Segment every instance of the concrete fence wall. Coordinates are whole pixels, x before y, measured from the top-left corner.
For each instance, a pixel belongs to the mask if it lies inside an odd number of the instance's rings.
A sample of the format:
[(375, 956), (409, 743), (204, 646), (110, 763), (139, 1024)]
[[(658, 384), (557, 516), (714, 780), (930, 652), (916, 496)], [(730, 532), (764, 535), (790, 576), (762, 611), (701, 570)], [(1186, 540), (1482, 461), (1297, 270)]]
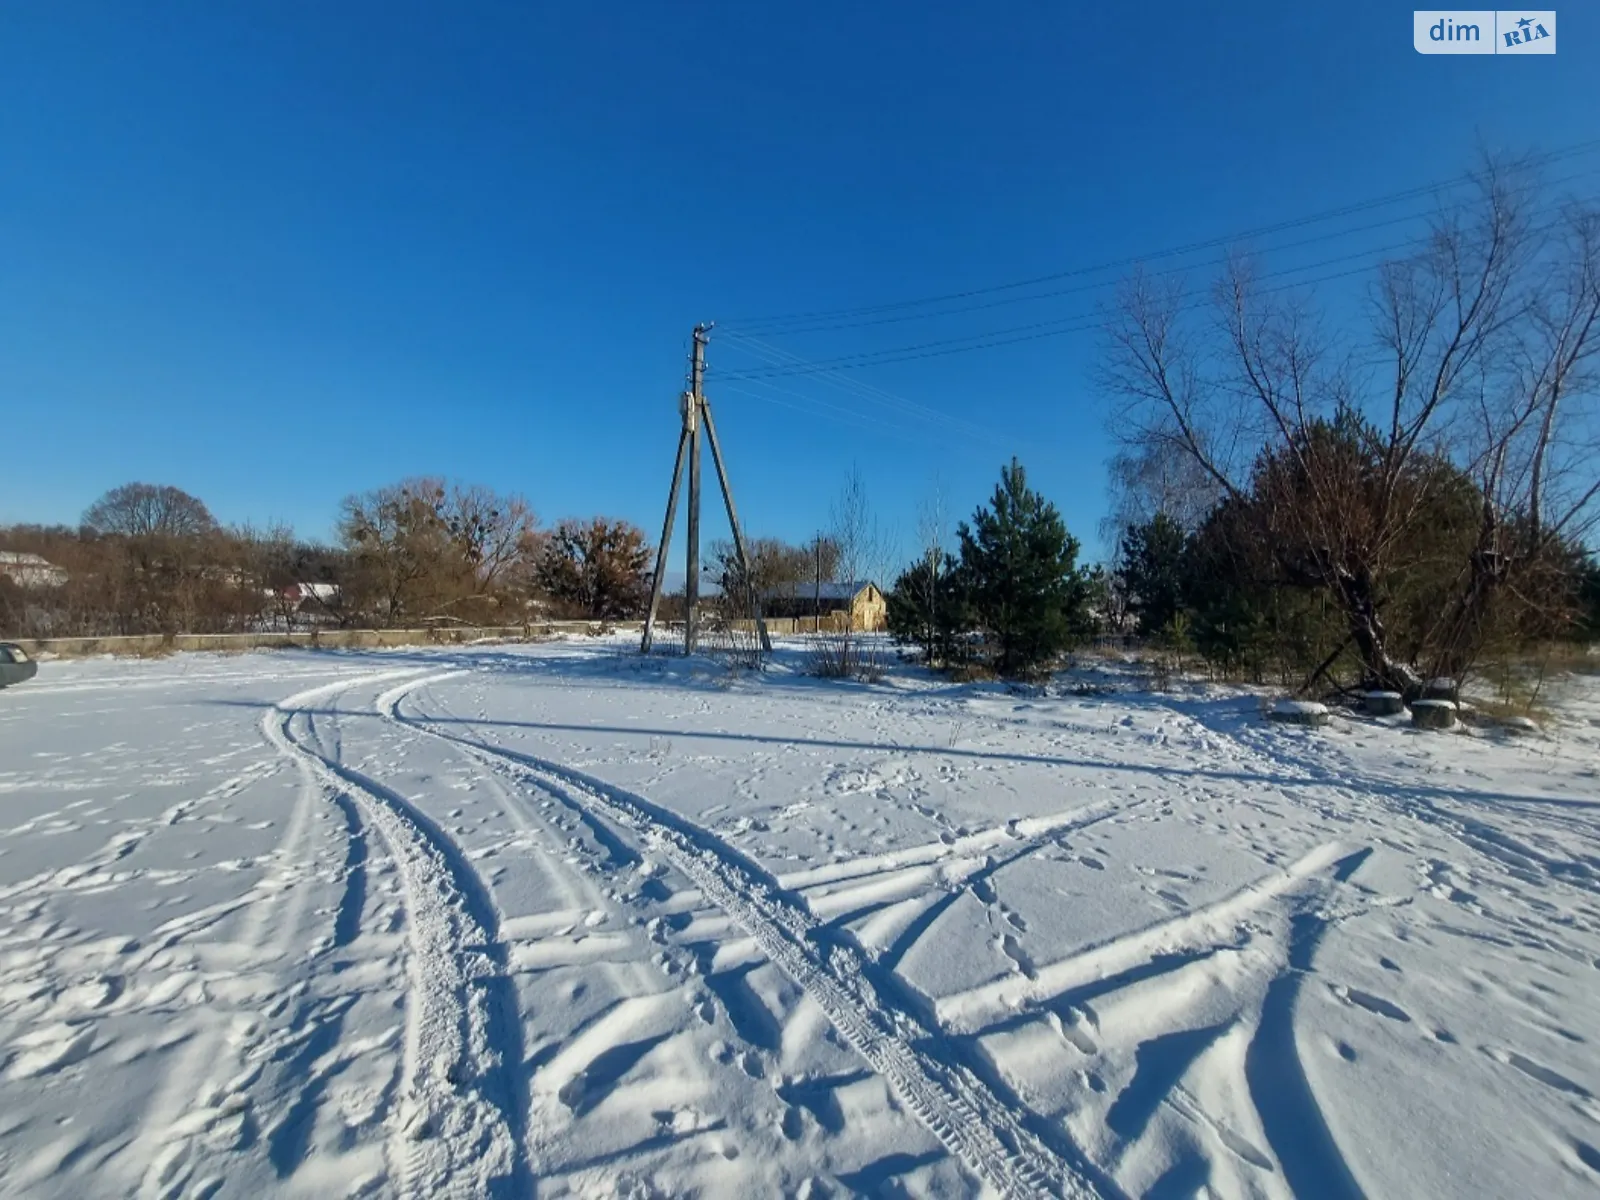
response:
[[(789, 636), (816, 633), (846, 633), (846, 613), (838, 612), (819, 617), (780, 618), (772, 617), (764, 618), (770, 635), (777, 636)], [(754, 620), (740, 619), (729, 622), (732, 627), (742, 633), (753, 633), (755, 626)], [(868, 628), (858, 619), (852, 631), (856, 633), (882, 632), (884, 627), (880, 624), (873, 628)]]
[(144, 655), (183, 651), (242, 651), (270, 648), (378, 648), (406, 646), (463, 644), (485, 640), (508, 640), (564, 634), (597, 635), (610, 631), (636, 632), (643, 628), (639, 623), (616, 624), (581, 621), (557, 621), (522, 626), (395, 630), (349, 630), (327, 629), (290, 633), (187, 634), (28, 639), (14, 641), (32, 656), (81, 657), (96, 655)]

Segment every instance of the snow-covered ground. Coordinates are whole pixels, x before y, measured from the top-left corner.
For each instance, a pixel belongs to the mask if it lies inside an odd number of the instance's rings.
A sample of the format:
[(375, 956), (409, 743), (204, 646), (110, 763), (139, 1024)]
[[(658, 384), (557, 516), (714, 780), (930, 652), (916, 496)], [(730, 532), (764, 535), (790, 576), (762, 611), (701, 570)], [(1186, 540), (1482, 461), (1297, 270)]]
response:
[(1116, 676), (1102, 695), (951, 685), (902, 668), (876, 686), (810, 680), (791, 648), (764, 677), (734, 679), (708, 664), (636, 657), (619, 641), (536, 646), (47, 663), (34, 683), (0, 693), (0, 1192), (7, 1196), (872, 1195), (1554, 1196), (1600, 1192), (1600, 680), (1571, 682), (1547, 737), (1521, 740), (1339, 717), (1320, 731), (1267, 723), (1256, 697), (1217, 688), (1153, 695)]

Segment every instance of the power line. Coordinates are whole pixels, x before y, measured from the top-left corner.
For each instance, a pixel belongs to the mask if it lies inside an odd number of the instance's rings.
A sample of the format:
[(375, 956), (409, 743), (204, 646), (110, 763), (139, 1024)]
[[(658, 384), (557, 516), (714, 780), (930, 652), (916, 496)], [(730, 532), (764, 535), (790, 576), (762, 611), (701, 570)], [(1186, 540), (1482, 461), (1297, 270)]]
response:
[[(753, 392), (732, 384), (717, 385), (719, 393), (730, 392), (808, 415), (840, 420), (872, 428), (875, 432), (886, 432), (900, 437), (921, 435), (934, 436), (948, 441), (953, 435), (966, 444), (978, 442), (1000, 449), (1010, 449), (1012, 444), (990, 431), (970, 431), (964, 427), (952, 428), (948, 421), (936, 421), (900, 419), (890, 420), (871, 413), (830, 403), (819, 398), (779, 387), (765, 381), (745, 381), (776, 395)], [(803, 403), (794, 403), (777, 397), (785, 395)]]
[[(865, 352), (799, 365), (798, 355), (793, 365), (757, 367), (723, 376), (746, 381), (853, 369), (947, 355), (1094, 330), (1103, 326), (1103, 313), (1098, 310), (1085, 310), (1055, 318), (970, 334)], [(1270, 279), (1360, 260), (1361, 264), (1353, 269), (1311, 279), (1295, 280), (1263, 291), (1268, 293), (1341, 279), (1370, 269), (1377, 258), (1427, 243), (1432, 233), (1402, 241), (1338, 255), (1314, 263), (1302, 264), (1263, 273), (1259, 278)], [(1197, 288), (1181, 293), (1180, 300), (1203, 295), (1209, 289)], [(1181, 273), (1171, 269), (1151, 274), (1156, 278)], [(1547, 216), (1560, 206), (1554, 205), (1536, 215)], [(1180, 312), (1195, 306), (1182, 305)]]
[[(737, 348), (777, 365), (776, 369), (802, 367), (807, 369), (794, 372), (820, 376), (821, 381), (866, 401), (895, 411), (898, 415), (926, 423), (938, 424), (953, 433), (968, 439), (991, 440), (993, 431), (989, 427), (960, 419), (918, 403), (861, 380), (839, 374), (820, 364), (813, 363), (785, 349), (746, 335), (729, 334)], [(754, 381), (754, 377), (738, 373), (723, 376), (719, 371), (717, 379), (741, 379), (748, 382)], [(784, 394), (806, 399), (798, 393), (788, 392)]]
[(809, 416), (838, 420), (896, 435), (902, 435), (907, 431), (905, 426), (823, 401), (756, 381), (755, 384), (783, 394), (797, 397), (806, 403), (792, 403), (774, 396), (751, 391), (734, 385), (723, 385), (718, 389), (720, 393), (732, 393), (767, 403)]
[[(843, 370), (933, 356), (920, 352), (937, 351), (946, 354), (1044, 337), (1051, 337), (1098, 327), (1104, 315), (1097, 310), (1086, 310), (1047, 320), (989, 330), (977, 333), (843, 356), (809, 364), (805, 367), (761, 367), (726, 375), (729, 379), (752, 380), (818, 372)], [(1384, 254), (1415, 244), (1405, 242), (1339, 256), (1313, 263), (1266, 273), (1260, 278), (1272, 278)], [(1203, 294), (1208, 289), (1198, 288), (1183, 292), (1183, 297)], [(1313, 278), (1284, 286), (1301, 286), (1326, 280)]]
[[(723, 323), (750, 332), (790, 332), (782, 327), (798, 323), (871, 316), (1031, 287), (1074, 277), (1122, 269), (1142, 263), (1179, 256), (1310, 225), (1458, 188), (1474, 181), (1471, 176), (1462, 176), (1446, 181), (1438, 181), (1307, 215), (1145, 254), (973, 289), (865, 306), (748, 318)], [(1593, 139), (1532, 157), (1517, 167), (1529, 169), (1600, 150), (1600, 139)]]
[[(858, 320), (816, 325), (799, 325), (773, 332), (782, 336), (797, 336), (811, 333), (828, 332), (921, 320), (930, 320), (1097, 291), (1114, 286), (1117, 280), (1109, 279), (1078, 284), (1071, 287), (1019, 296), (1012, 296), (928, 312), (904, 312)], [(1427, 209), (1408, 212), (1362, 225), (1320, 233), (1293, 241), (1261, 247), (1251, 252), (1276, 255), (1286, 251), (1419, 220), (1437, 209)], [(1229, 260), (1225, 254), (1198, 262), (1149, 273), (1155, 277), (1220, 266)], [(1600, 167), (1591, 167), (1549, 182), (1553, 187), (1595, 175)]]

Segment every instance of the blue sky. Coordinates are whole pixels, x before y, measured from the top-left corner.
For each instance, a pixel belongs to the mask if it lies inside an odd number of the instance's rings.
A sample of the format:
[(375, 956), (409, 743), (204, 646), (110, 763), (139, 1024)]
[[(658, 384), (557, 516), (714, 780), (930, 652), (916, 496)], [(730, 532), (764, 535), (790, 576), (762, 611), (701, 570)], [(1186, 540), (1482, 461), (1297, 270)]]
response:
[[(34, 0), (0, 8), (0, 404), (7, 458), (0, 476), (0, 521), (72, 522), (106, 488), (135, 479), (180, 485), (228, 521), (285, 519), (309, 536), (328, 536), (342, 495), (426, 472), (523, 492), (545, 519), (600, 512), (659, 529), (691, 325), (715, 319), (708, 385), (748, 531), (801, 539), (827, 520), (828, 501), (856, 463), (885, 525), (907, 537), (936, 478), (954, 515), (970, 512), (1014, 451), (1096, 555), (1110, 417), (1091, 383), (1097, 339), (1087, 331), (849, 371), (874, 399), (805, 375), (753, 383), (731, 378), (774, 352), (739, 339), (762, 316), (861, 308), (1061, 272), (1251, 229), (1455, 175), (1478, 146), (1553, 149), (1600, 137), (1600, 22), (1589, 8), (1563, 8), (1555, 58), (1421, 57), (1411, 49), (1411, 10), (1382, 2), (1068, 5), (620, 3), (110, 3)], [(922, 321), (820, 320), (846, 328), (762, 338), (785, 353), (828, 359), (1090, 313), (1106, 293), (1091, 289)], [(1267, 263), (1324, 261), (1393, 242), (1396, 227), (1343, 234), (1331, 223), (1328, 238)], [(1113, 281), (1102, 274), (1066, 279), (1053, 290)], [(1400, 207), (1346, 219), (1350, 227), (1408, 211)]]

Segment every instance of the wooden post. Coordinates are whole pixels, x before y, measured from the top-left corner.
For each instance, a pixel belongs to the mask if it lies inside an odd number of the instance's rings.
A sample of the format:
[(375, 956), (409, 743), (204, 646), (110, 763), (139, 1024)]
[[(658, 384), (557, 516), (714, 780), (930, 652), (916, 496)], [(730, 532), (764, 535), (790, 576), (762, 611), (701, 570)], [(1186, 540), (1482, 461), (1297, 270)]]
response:
[(687, 404), (689, 445), (689, 486), (687, 526), (687, 564), (685, 590), (686, 612), (685, 654), (693, 654), (697, 648), (698, 630), (700, 482), (700, 418), (703, 402), (704, 350), (708, 337), (706, 326), (697, 325), (694, 330), (691, 375), (691, 389)]
[(814, 633), (820, 634), (820, 593), (822, 578), (822, 561), (821, 536), (820, 531), (815, 537), (816, 565), (814, 607)]
[(652, 645), (654, 625), (663, 588), (665, 571), (672, 533), (689, 434), (686, 418), (684, 428), (680, 435), (661, 537), (657, 552), (650, 604), (643, 633), (641, 652), (648, 653)]

